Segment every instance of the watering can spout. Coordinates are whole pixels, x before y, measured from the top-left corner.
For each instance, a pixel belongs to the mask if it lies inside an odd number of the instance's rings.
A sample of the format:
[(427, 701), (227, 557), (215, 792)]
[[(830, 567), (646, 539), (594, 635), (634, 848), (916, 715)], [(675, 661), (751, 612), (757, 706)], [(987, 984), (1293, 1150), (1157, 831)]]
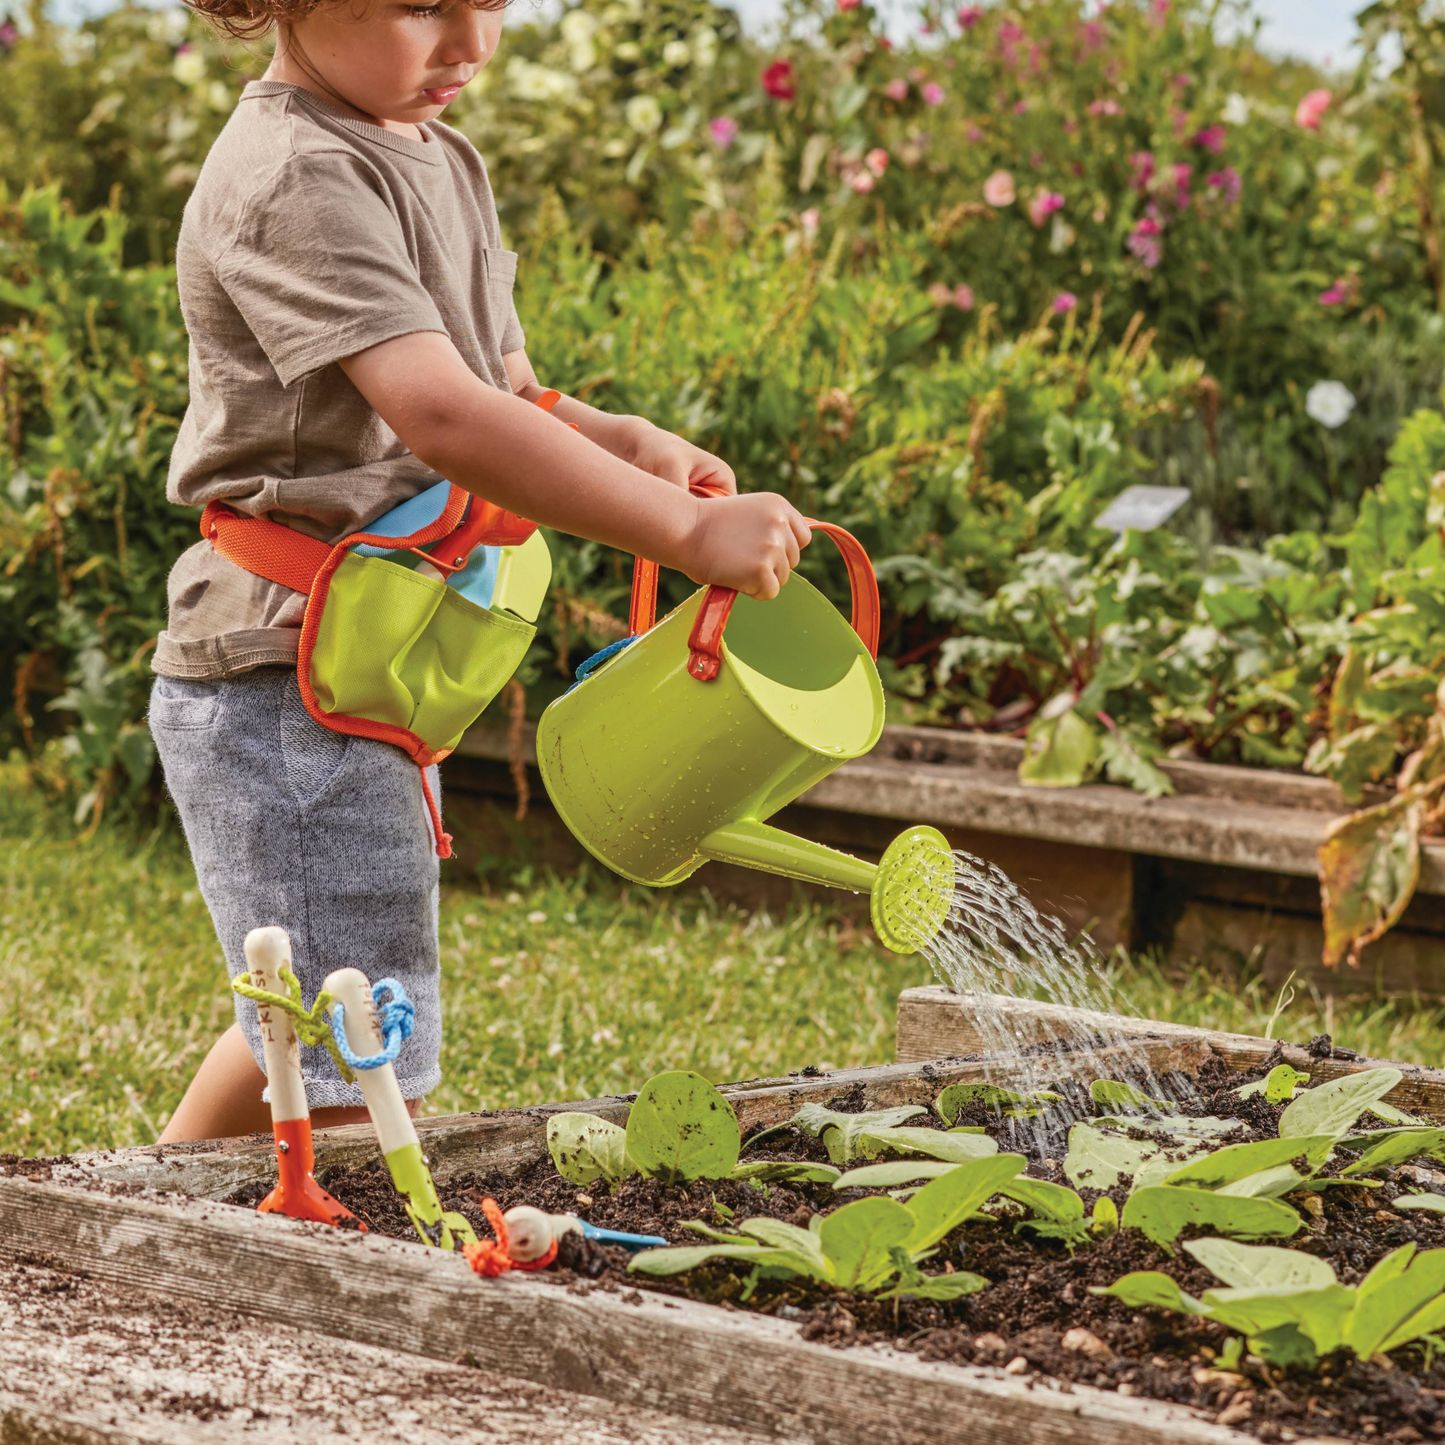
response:
[(924, 826), (913, 827), (894, 840), (877, 865), (753, 819), (742, 819), (715, 829), (701, 840), (697, 850), (708, 858), (870, 896), (871, 917), (881, 941), (894, 953), (916, 953), (934, 940), (946, 922), (954, 884), (954, 859), (946, 837), (936, 829)]

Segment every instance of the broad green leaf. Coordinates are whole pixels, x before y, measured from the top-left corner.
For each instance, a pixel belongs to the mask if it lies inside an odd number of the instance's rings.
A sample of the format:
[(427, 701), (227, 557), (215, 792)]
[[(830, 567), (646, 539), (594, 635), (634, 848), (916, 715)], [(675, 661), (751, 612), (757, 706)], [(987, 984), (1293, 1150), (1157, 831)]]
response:
[(1084, 1219), (1084, 1207), (1081, 1197), (1073, 1190), (1053, 1182), (1031, 1179), (1021, 1175), (999, 1190), (1002, 1195), (1024, 1205), (1035, 1217), (1021, 1222), (1018, 1228), (1027, 1229), (1044, 1237), (1058, 1239), (1072, 1246), (1088, 1238), (1090, 1228)]
[(1417, 1254), (1414, 1245), (1407, 1245), (1393, 1251), (1374, 1266), (1356, 1289), (1356, 1304), (1345, 1332), (1345, 1343), (1363, 1358), (1369, 1358), (1404, 1324), (1445, 1289), (1445, 1249), (1436, 1249)]
[(1244, 1120), (1219, 1118), (1214, 1116), (1187, 1116), (1179, 1114), (1171, 1114), (1161, 1117), (1146, 1115), (1100, 1116), (1094, 1120), (1095, 1124), (1126, 1129), (1141, 1130), (1178, 1139), (1218, 1137), (1245, 1129)]
[(688, 1071), (673, 1071), (655, 1076), (644, 1085), (630, 1111), (626, 1132), (627, 1154), (641, 1172), (668, 1182), (726, 1178), (738, 1162), (740, 1135), (737, 1120), (730, 1104), (714, 1086), (698, 1074)]
[(1045, 787), (1075, 787), (1081, 785), (1092, 771), (1098, 748), (1097, 736), (1090, 724), (1073, 709), (1074, 694), (1061, 694), (1043, 707), (1028, 728), (1024, 756), (1018, 771), (1019, 780), (1026, 785)]
[(1184, 1292), (1172, 1278), (1158, 1271), (1141, 1271), (1125, 1275), (1109, 1287), (1091, 1287), (1090, 1293), (1115, 1297), (1131, 1307), (1151, 1306), (1197, 1316), (1207, 1313), (1200, 1301)]
[(1134, 1177), (1146, 1161), (1157, 1158), (1166, 1146), (1164, 1141), (1156, 1143), (1131, 1139), (1121, 1133), (1112, 1133), (1081, 1122), (1070, 1129), (1068, 1149), (1063, 1167), (1066, 1177), (1078, 1188), (1112, 1189), (1122, 1177)]
[(856, 1154), (872, 1157), (885, 1149), (920, 1154), (947, 1162), (957, 1163), (997, 1154), (998, 1146), (994, 1140), (983, 1134), (946, 1132), (928, 1127), (877, 1127), (859, 1132), (855, 1144)]
[(854, 1114), (835, 1111), (811, 1102), (802, 1106), (790, 1123), (808, 1134), (821, 1139), (828, 1151), (831, 1162), (839, 1165), (851, 1162), (857, 1153), (859, 1135), (872, 1129), (894, 1127), (926, 1111), (922, 1106), (906, 1105)]
[(635, 1256), (628, 1266), (630, 1270), (657, 1276), (667, 1276), (687, 1271), (712, 1260), (727, 1259), (744, 1261), (760, 1267), (771, 1267), (827, 1282), (826, 1275), (819, 1272), (810, 1259), (791, 1251), (770, 1248), (764, 1245), (716, 1245), (672, 1246), (642, 1251)]
[(636, 1171), (628, 1159), (626, 1132), (622, 1127), (594, 1115), (573, 1111), (566, 1111), (549, 1116), (546, 1128), (548, 1150), (559, 1175), (570, 1183), (585, 1187), (600, 1178), (615, 1183)]
[(1173, 795), (1176, 791), (1173, 782), (1149, 754), (1149, 745), (1143, 738), (1118, 730), (1106, 729), (1099, 741), (1099, 758), (1109, 782), (1132, 788), (1150, 799)]
[(1439, 1157), (1445, 1148), (1445, 1129), (1437, 1128), (1392, 1130), (1389, 1137), (1369, 1147), (1360, 1159), (1340, 1170), (1341, 1175), (1368, 1174), (1404, 1163), (1421, 1155)]
[(1122, 1215), (1122, 1226), (1139, 1228), (1150, 1240), (1168, 1250), (1185, 1228), (1204, 1227), (1235, 1238), (1288, 1237), (1297, 1232), (1302, 1223), (1296, 1211), (1276, 1201), (1230, 1197), (1203, 1190), (1162, 1185), (1140, 1188), (1129, 1197)]
[(847, 1171), (834, 1180), (833, 1187), (840, 1190), (851, 1188), (892, 1188), (913, 1183), (919, 1180), (936, 1178), (959, 1166), (955, 1163), (926, 1159), (908, 1159), (865, 1165)]
[(784, 1221), (766, 1217), (750, 1217), (739, 1226), (742, 1232), (776, 1248), (790, 1250), (813, 1260), (816, 1265), (822, 1266), (824, 1258), (819, 1242), (819, 1233), (811, 1228), (805, 1229)]
[(1329, 1135), (1338, 1139), (1349, 1133), (1358, 1117), (1399, 1083), (1403, 1076), (1397, 1068), (1376, 1068), (1349, 1075), (1314, 1087), (1302, 1093), (1287, 1106), (1280, 1118), (1279, 1133), (1281, 1138)]
[(835, 1286), (846, 1289), (871, 1289), (896, 1272), (889, 1250), (905, 1247), (913, 1232), (915, 1220), (907, 1207), (889, 1198), (876, 1196), (855, 1201), (831, 1212), (825, 1218), (818, 1237)]
[(739, 1163), (733, 1170), (730, 1177), (737, 1180), (767, 1183), (836, 1183), (841, 1172), (834, 1166), (815, 1162), (778, 1160)]
[(1215, 1192), (1227, 1197), (1278, 1199), (1300, 1188), (1314, 1188), (1320, 1183), (1310, 1174), (1302, 1173), (1287, 1163), (1260, 1171), (1218, 1188)]
[(700, 1234), (717, 1242), (735, 1244), (751, 1244), (751, 1240), (734, 1232), (721, 1231), (714, 1228), (702, 1221), (689, 1221), (684, 1223), (682, 1227)]
[(925, 1276), (908, 1284), (879, 1292), (876, 1297), (880, 1299), (901, 1298), (917, 1298), (941, 1301), (954, 1300), (979, 1291), (988, 1286), (988, 1280), (978, 1275), (963, 1271), (959, 1271), (952, 1274)]
[(1395, 1329), (1378, 1347), (1378, 1352), (1387, 1353), (1414, 1340), (1438, 1333), (1445, 1329), (1445, 1294), (1429, 1302)]
[(1092, 1101), (1100, 1105), (1149, 1111), (1163, 1108), (1173, 1113), (1164, 1102), (1152, 1098), (1141, 1090), (1126, 1082), (1100, 1079), (1093, 1082), (1089, 1088)]
[(1372, 1115), (1391, 1125), (1429, 1127), (1431, 1120), (1411, 1114), (1394, 1106), (1380, 1101), (1370, 1106), (1369, 1111)]
[(1393, 1209), (1414, 1209), (1430, 1212), (1445, 1213), (1445, 1196), (1437, 1194), (1413, 1194), (1400, 1196), (1391, 1202), (1389, 1207)]
[(1382, 936), (1397, 922), (1414, 893), (1420, 871), (1420, 834), (1428, 808), (1419, 791), (1411, 788), (1386, 803), (1354, 813), (1332, 824), (1319, 851), (1321, 888), (1325, 927), (1324, 963), (1331, 967), (1347, 956), (1358, 967), (1362, 947)]
[(961, 1083), (946, 1087), (935, 1100), (935, 1109), (947, 1124), (954, 1124), (962, 1108), (971, 1102), (980, 1102), (1006, 1117), (1033, 1117), (1063, 1097), (1059, 1094), (1045, 1090), (1024, 1094), (989, 1083)]
[[(1288, 1322), (1250, 1337), (1249, 1344), (1251, 1351), (1267, 1362), (1283, 1369), (1293, 1368), (1311, 1370), (1317, 1366), (1320, 1354), (1325, 1352), (1315, 1345), (1304, 1328), (1293, 1322)], [(1332, 1319), (1336, 1305), (1322, 1303), (1324, 1323)]]
[(1258, 1287), (1263, 1288), (1279, 1287), (1316, 1289), (1337, 1283), (1334, 1271), (1328, 1262), (1297, 1250), (1268, 1246), (1247, 1245), (1223, 1238), (1205, 1238), (1185, 1242), (1182, 1248), (1218, 1277), (1226, 1286), (1240, 1288)]
[(1263, 1171), (1271, 1171), (1296, 1159), (1304, 1161), (1305, 1172), (1312, 1173), (1329, 1155), (1334, 1141), (1328, 1134), (1300, 1138), (1269, 1139), (1245, 1144), (1229, 1145), (1192, 1160), (1172, 1173), (1162, 1182), (1169, 1185), (1184, 1185), (1211, 1190), (1236, 1183)]
[[(1201, 1301), (1211, 1315), (1228, 1328), (1246, 1334), (1253, 1350), (1256, 1339), (1278, 1330), (1298, 1330), (1311, 1342), (1318, 1353), (1325, 1354), (1339, 1347), (1355, 1300), (1354, 1291), (1332, 1282), (1317, 1287), (1277, 1286), (1212, 1289), (1205, 1292)], [(1282, 1359), (1283, 1341), (1277, 1343), (1275, 1358)]]
[(1309, 1083), (1311, 1075), (1296, 1070), (1288, 1064), (1280, 1064), (1271, 1070), (1265, 1079), (1246, 1084), (1233, 1091), (1239, 1098), (1247, 1098), (1261, 1093), (1269, 1103), (1284, 1103), (1295, 1097), (1301, 1085)]
[(917, 1192), (905, 1206), (916, 1222), (907, 1246), (915, 1255), (941, 1240), (1003, 1186), (1023, 1171), (1027, 1160), (1016, 1154), (1001, 1154), (960, 1165), (930, 1182)]

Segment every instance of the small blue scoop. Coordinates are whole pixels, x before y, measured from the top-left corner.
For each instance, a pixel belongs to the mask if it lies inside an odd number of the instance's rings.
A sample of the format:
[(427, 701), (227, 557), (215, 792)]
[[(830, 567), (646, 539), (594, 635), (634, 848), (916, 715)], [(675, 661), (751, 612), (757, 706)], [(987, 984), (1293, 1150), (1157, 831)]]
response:
[(597, 1226), (579, 1218), (578, 1224), (584, 1237), (605, 1244), (614, 1244), (630, 1249), (664, 1246), (669, 1242), (663, 1237), (643, 1235), (611, 1230)]

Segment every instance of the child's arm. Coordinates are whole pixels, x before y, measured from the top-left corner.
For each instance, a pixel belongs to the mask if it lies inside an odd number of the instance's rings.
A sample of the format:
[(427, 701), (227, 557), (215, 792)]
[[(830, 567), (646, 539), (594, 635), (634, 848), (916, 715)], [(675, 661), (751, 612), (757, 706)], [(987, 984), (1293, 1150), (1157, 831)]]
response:
[[(622, 459), (681, 488), (705, 480), (733, 494), (737, 491), (735, 473), (722, 459), (641, 416), (607, 413), (565, 393), (550, 410), (561, 420), (576, 425), (582, 434)], [(503, 356), (513, 393), (534, 403), (544, 391), (524, 350), (517, 350)]]
[(681, 571), (697, 582), (714, 582), (763, 599), (775, 597), (812, 536), (803, 517), (784, 498), (765, 492), (701, 501), (680, 488), (625, 461), (524, 399), (486, 384), (470, 371), (449, 339), (441, 332), (414, 332), (377, 344), (338, 363), (369, 403), (416, 456), (443, 477), (509, 510), (551, 527), (591, 538)]

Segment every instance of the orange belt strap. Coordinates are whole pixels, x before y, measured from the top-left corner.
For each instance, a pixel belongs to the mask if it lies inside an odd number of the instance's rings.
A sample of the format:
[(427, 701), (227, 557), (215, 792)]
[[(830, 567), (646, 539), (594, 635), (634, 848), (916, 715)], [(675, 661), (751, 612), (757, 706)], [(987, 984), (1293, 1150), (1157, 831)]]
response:
[(200, 523), (201, 536), (208, 538), (219, 555), (248, 571), (303, 594), (310, 594), (316, 576), (332, 551), (330, 545), (265, 518), (250, 517), (237, 513), (221, 502), (213, 501), (204, 508)]

